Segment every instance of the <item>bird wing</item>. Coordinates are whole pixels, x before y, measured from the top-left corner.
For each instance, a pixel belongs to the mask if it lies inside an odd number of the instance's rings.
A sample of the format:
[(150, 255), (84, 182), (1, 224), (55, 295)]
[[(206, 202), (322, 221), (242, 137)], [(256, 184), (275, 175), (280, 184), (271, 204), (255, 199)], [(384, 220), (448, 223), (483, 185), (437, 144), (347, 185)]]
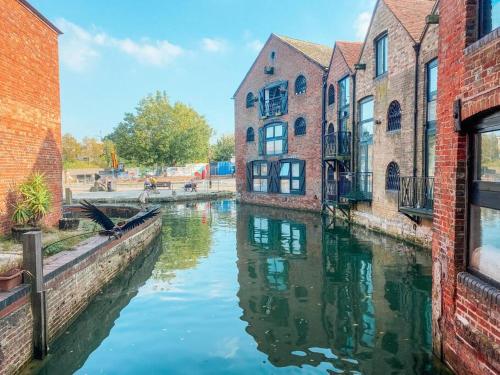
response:
[(94, 222), (102, 226), (106, 230), (112, 230), (115, 226), (115, 225), (108, 216), (107, 216), (98, 208), (96, 206), (85, 200), (84, 200), (79, 204), (82, 206), (82, 210), (85, 212), (85, 216), (90, 219)]
[(158, 207), (151, 210), (140, 216), (135, 217), (128, 221), (122, 226), (119, 228), (123, 231), (127, 231), (138, 226), (142, 224), (147, 220), (159, 214), (160, 212), (160, 208)]

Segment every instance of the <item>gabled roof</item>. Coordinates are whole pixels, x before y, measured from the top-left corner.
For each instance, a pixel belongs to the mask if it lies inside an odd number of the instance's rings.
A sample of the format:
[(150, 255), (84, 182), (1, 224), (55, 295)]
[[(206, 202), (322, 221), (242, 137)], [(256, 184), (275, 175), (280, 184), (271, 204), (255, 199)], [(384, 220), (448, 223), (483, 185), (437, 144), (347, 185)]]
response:
[(266, 46), (270, 41), (271, 39), (276, 38), (291, 48), (297, 51), (303, 55), (309, 60), (325, 71), (328, 70), (330, 59), (332, 55), (333, 49), (327, 46), (305, 41), (283, 36), (279, 36), (273, 33), (272, 33), (264, 45), (248, 71), (233, 95), (233, 99), (235, 98), (241, 87), (254, 67)]
[(273, 34), (278, 38), (303, 54), (311, 60), (312, 60), (318, 64), (324, 69), (328, 69), (331, 56), (333, 51), (331, 47), (319, 44), (301, 40), (296, 39), (285, 36)]
[(334, 48), (338, 48), (343, 56), (351, 72), (354, 72), (354, 65), (358, 62), (361, 51), (363, 46), (363, 42), (355, 42), (337, 41)]
[(436, 0), (383, 0), (387, 6), (408, 32), (415, 42), (419, 41), (426, 26), (426, 16), (432, 13)]

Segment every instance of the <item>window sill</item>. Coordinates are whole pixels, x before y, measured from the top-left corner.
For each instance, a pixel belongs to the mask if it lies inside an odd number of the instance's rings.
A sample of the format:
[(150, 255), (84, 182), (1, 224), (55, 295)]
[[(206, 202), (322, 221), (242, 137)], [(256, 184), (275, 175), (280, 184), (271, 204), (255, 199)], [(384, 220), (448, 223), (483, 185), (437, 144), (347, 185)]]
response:
[(465, 55), (469, 55), (474, 53), (491, 42), (496, 40), (500, 38), (500, 27), (499, 27), (479, 39), (464, 49), (464, 53)]
[(471, 274), (467, 272), (460, 272), (457, 276), (457, 282), (473, 291), (489, 304), (499, 306), (500, 304), (500, 290), (494, 286)]
[(374, 77), (373, 79), (377, 82), (377, 81), (381, 81), (388, 77), (388, 72), (386, 72), (382, 74)]
[(401, 134), (401, 129), (397, 129), (393, 130), (388, 130), (385, 132), (389, 135)]

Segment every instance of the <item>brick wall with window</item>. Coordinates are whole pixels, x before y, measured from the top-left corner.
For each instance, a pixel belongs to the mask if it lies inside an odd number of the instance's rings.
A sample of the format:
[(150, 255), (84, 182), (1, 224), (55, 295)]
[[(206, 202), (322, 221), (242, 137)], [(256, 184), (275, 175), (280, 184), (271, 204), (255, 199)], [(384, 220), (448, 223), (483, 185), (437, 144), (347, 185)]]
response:
[[(240, 201), (260, 204), (319, 211), (321, 207), (321, 124), (323, 88), (322, 84), (326, 69), (283, 41), (279, 36), (271, 35), (235, 95), (236, 182)], [(255, 98), (255, 105), (247, 108), (247, 95), (251, 92)], [(247, 132), (248, 127), (253, 127), (254, 138), (248, 141)], [(263, 188), (265, 178), (269, 183)]]
[(53, 205), (52, 214), (47, 217), (46, 224), (56, 224), (61, 212), (62, 188), (62, 174), (58, 50), (58, 32), (30, 7), (21, 0), (0, 0), (0, 56), (0, 232), (6, 232), (11, 228), (12, 200), (13, 196), (12, 189), (34, 171), (44, 172), (53, 195)]
[[(499, 201), (499, 182), (500, 167), (498, 163), (500, 148), (497, 137), (500, 127), (500, 65), (498, 59), (500, 48), (500, 35), (498, 27), (498, 1), (482, 0), (441, 0), (439, 5), (440, 17), (439, 37), (441, 42), (439, 52), (436, 163), (436, 176), (433, 251), (433, 319), (434, 351), (444, 359), (458, 374), (500, 374), (500, 292), (498, 288), (500, 280), (499, 260), (500, 250), (498, 234), (500, 226)], [(478, 17), (485, 5), (496, 16), (486, 20)]]

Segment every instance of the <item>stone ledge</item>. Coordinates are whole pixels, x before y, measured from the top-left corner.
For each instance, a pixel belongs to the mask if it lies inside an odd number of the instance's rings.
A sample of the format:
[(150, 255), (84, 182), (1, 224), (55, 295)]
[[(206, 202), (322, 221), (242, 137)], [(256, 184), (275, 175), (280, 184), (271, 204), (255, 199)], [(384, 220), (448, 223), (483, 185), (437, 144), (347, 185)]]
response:
[(8, 292), (0, 292), (0, 316), (4, 315), (4, 309), (8, 308), (8, 307), (24, 297), (30, 294), (31, 288), (29, 284), (23, 284), (19, 286)]
[(465, 48), (464, 53), (465, 55), (469, 55), (474, 53), (484, 47), (491, 42), (500, 39), (500, 28), (497, 28), (490, 33)]
[(457, 276), (457, 282), (465, 287), (470, 289), (477, 294), (491, 305), (500, 306), (500, 290), (475, 276), (467, 272), (460, 272)]

